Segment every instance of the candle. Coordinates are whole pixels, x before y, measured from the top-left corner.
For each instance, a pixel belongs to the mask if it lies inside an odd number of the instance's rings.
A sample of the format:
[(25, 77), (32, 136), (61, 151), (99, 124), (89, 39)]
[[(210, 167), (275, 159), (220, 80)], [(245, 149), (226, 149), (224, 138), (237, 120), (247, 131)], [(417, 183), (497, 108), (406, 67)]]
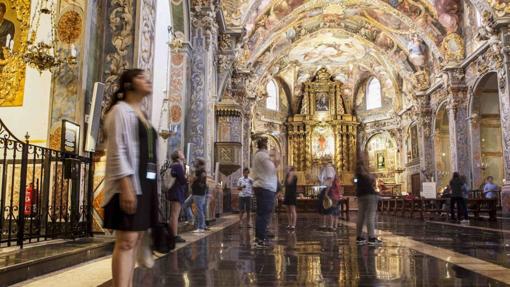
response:
[(11, 34), (8, 34), (6, 38), (6, 42), (5, 45), (8, 49), (10, 45), (11, 35)]

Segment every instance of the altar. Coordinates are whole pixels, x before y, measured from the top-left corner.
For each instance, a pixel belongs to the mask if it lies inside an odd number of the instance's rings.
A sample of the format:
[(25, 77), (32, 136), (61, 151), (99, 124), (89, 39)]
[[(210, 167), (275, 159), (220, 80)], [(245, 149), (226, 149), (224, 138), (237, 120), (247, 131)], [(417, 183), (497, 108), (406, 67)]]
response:
[(288, 164), (295, 167), (298, 173), (298, 185), (302, 189), (306, 186), (318, 186), (320, 182), (319, 177), (321, 169), (329, 163), (333, 165), (343, 185), (352, 186), (356, 159), (356, 135), (358, 123), (355, 116), (351, 114), (342, 94), (342, 83), (332, 79), (332, 75), (325, 68), (321, 68), (311, 80), (304, 83), (300, 113), (289, 117), (287, 122), (288, 132)]

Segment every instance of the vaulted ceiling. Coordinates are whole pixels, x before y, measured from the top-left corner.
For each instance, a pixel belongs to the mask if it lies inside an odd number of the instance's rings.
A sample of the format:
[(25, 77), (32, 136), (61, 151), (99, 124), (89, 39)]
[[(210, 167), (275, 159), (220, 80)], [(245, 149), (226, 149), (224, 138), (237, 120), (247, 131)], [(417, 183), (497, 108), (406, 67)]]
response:
[[(398, 83), (400, 79), (411, 81), (414, 73), (423, 70), (433, 73), (439, 69), (444, 56), (440, 46), (447, 33), (457, 32), (460, 12), (460, 0), (310, 0), (227, 0), (222, 2), (228, 25), (232, 26), (243, 27), (246, 31), (242, 46), (243, 51), (238, 55), (238, 64), (252, 68), (257, 78), (279, 77), (287, 83), (291, 90), (299, 89), (301, 83), (311, 78), (318, 69), (325, 67), (339, 80), (352, 90), (363, 75), (369, 73), (393, 84), (394, 91), (399, 91)], [(416, 49), (424, 51), (416, 60)]]

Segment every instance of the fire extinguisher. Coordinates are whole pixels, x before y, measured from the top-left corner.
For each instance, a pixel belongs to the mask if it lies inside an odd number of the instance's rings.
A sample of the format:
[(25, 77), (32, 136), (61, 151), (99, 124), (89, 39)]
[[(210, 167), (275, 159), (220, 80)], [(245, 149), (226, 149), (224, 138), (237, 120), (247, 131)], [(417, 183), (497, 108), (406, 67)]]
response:
[(25, 196), (25, 200), (24, 215), (26, 216), (30, 216), (34, 214), (36, 209), (37, 199), (37, 189), (35, 189), (33, 183), (31, 183), (27, 186)]

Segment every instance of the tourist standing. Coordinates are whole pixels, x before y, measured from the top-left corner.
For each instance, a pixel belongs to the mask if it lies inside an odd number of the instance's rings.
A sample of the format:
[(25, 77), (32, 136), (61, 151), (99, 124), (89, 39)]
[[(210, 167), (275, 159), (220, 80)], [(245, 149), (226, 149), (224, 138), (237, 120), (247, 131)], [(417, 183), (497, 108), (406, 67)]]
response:
[(112, 259), (113, 286), (132, 286), (133, 274), (139, 246), (146, 230), (154, 226), (158, 220), (157, 175), (157, 133), (142, 110), (142, 100), (152, 92), (151, 84), (140, 68), (124, 71), (120, 78), (118, 91), (114, 95), (111, 105), (107, 110), (104, 127), (107, 141), (105, 183), (105, 194), (103, 203), (104, 211), (104, 228), (115, 230), (115, 244)]
[[(331, 163), (327, 163), (321, 170), (319, 178), (321, 185), (321, 190), (318, 198), (319, 200), (319, 213), (321, 217), (320, 230), (329, 230), (331, 223), (334, 210), (332, 201), (329, 197), (329, 190), (331, 186), (336, 175), (336, 171)], [(325, 202), (326, 203), (331, 204), (325, 206)]]
[(464, 219), (460, 222), (463, 223), (469, 223), (469, 218), (467, 205), (467, 201), (469, 198), (469, 189), (466, 176), (462, 175), (461, 177), (462, 185), (462, 199), (461, 206), (463, 211), (464, 217)]
[(285, 194), (283, 204), (287, 206), (288, 224), (287, 229), (294, 230), (296, 226), (297, 216), (296, 206), (297, 200), (297, 177), (294, 166), (290, 166), (285, 181)]
[(358, 213), (356, 230), (357, 234), (357, 244), (365, 244), (367, 241), (363, 236), (363, 227), (366, 226), (368, 235), (368, 243), (370, 245), (377, 245), (383, 243), (375, 235), (376, 216), (378, 201), (378, 195), (375, 189), (375, 179), (366, 169), (361, 159), (357, 164), (355, 177), (356, 185), (356, 194), (358, 201)]
[[(457, 220), (459, 221), (465, 219), (464, 211), (462, 205), (464, 202), (463, 193), (462, 188), (464, 183), (462, 181), (459, 173), (454, 171), (452, 178), (449, 183), (449, 185), (451, 192), (450, 205), (450, 209), (451, 219), (455, 221)], [(457, 210), (457, 218), (455, 215), (454, 208), (456, 204)]]
[(486, 180), (486, 182), (483, 188), (483, 194), (486, 199), (496, 199), (497, 197), (497, 191), (498, 193), (500, 189), (499, 188), (493, 181), (494, 180), (492, 176), (488, 176)]
[(267, 230), (271, 215), (274, 206), (275, 194), (277, 190), (277, 179), (276, 168), (268, 153), (268, 145), (267, 138), (262, 138), (257, 141), (257, 147), (258, 149), (253, 159), (253, 187), (257, 202), (256, 226), (255, 235), (256, 239), (255, 244), (256, 247), (263, 247), (268, 246)]
[(248, 228), (252, 227), (250, 223), (251, 219), (251, 210), (253, 191), (253, 179), (249, 177), (250, 172), (250, 168), (243, 168), (243, 176), (239, 179), (237, 184), (239, 192), (239, 200), (240, 222), (240, 227), (243, 227), (243, 217), (246, 213), (246, 218), (244, 226)]
[(207, 183), (207, 175), (205, 169), (195, 169), (195, 177), (191, 186), (192, 193), (193, 197), (193, 202), (195, 203), (197, 210), (197, 214), (196, 218), (195, 223), (196, 230), (192, 231), (195, 233), (203, 233), (206, 229), (206, 224), (205, 215), (207, 191), (208, 188)]
[(175, 178), (175, 183), (171, 187), (166, 193), (167, 198), (170, 202), (171, 211), (169, 224), (172, 231), (175, 236), (175, 243), (182, 243), (186, 241), (178, 235), (178, 221), (181, 209), (184, 203), (188, 183), (186, 178), (185, 169), (184, 163), (185, 159), (183, 152), (180, 150), (175, 150), (171, 155), (172, 164), (170, 166), (171, 171), (171, 175)]
[(329, 230), (330, 231), (336, 231), (336, 230), (338, 226), (338, 218), (340, 215), (340, 205), (339, 207), (341, 197), (343, 192), (339, 177), (337, 176), (336, 175), (329, 190), (328, 194), (332, 201), (333, 205), (332, 210), (333, 208), (332, 214), (330, 219)]

